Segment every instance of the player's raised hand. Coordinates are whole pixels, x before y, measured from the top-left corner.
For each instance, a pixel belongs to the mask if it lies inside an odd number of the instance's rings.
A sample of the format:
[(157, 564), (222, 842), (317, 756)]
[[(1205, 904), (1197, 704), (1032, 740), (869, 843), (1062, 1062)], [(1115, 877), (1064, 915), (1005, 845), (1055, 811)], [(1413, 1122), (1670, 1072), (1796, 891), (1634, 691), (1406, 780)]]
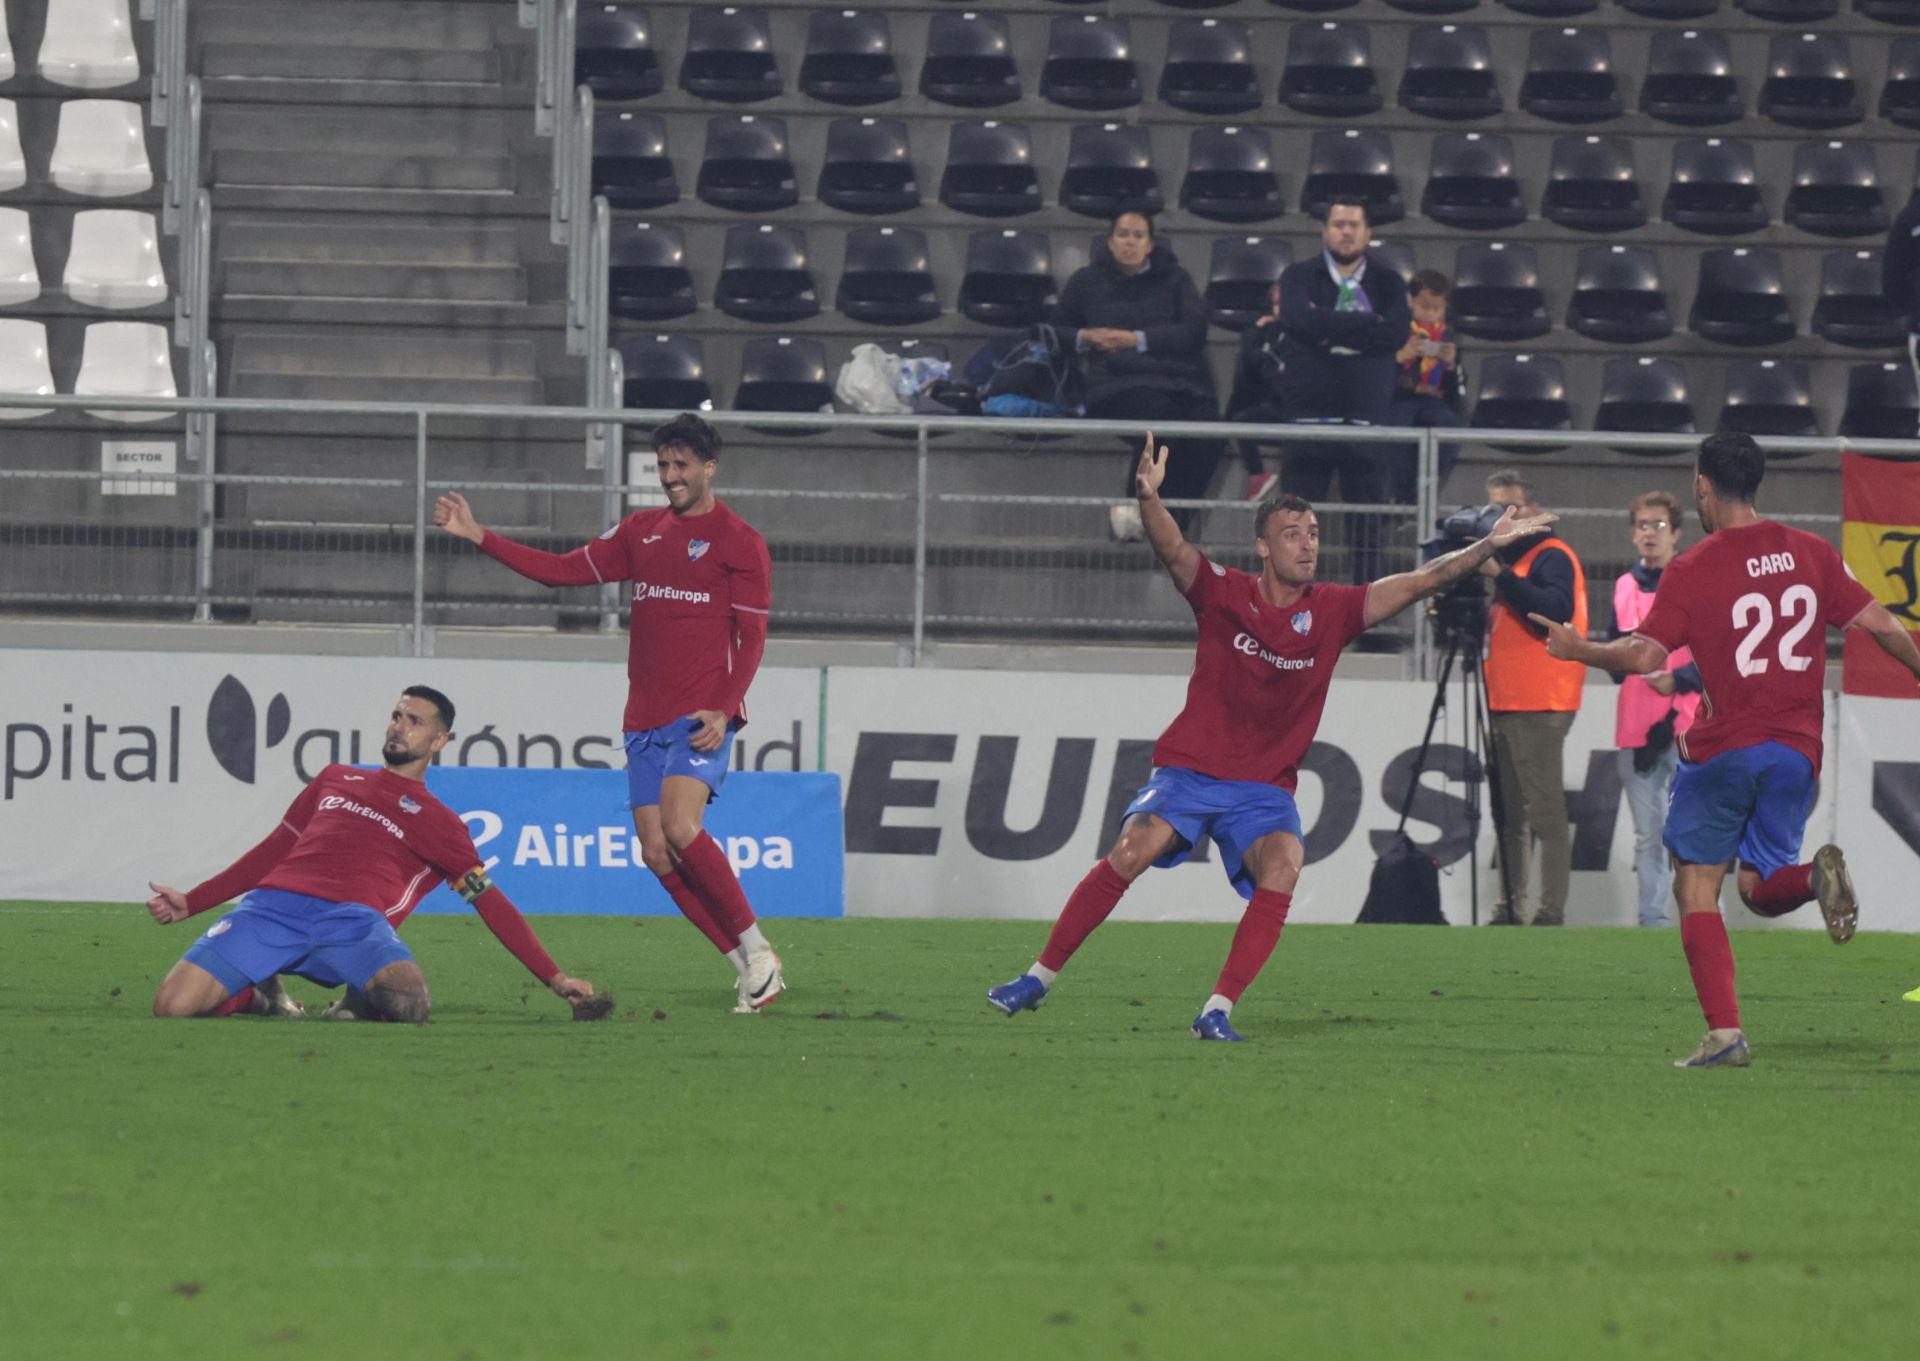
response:
[(1558, 660), (1583, 660), (1576, 655), (1577, 648), (1585, 641), (1572, 626), (1536, 613), (1529, 613), (1528, 618), (1546, 632), (1547, 649), (1551, 657)]
[(174, 888), (157, 884), (150, 881), (149, 886), (153, 893), (146, 905), (151, 916), (159, 925), (172, 924), (185, 919), (191, 914), (184, 894)]
[(1146, 434), (1141, 457), (1136, 473), (1136, 495), (1141, 501), (1156, 496), (1164, 480), (1168, 455), (1166, 446), (1160, 445), (1156, 454), (1153, 432), (1149, 430)]
[(434, 523), (451, 534), (477, 544), (483, 540), (486, 531), (478, 523), (466, 498), (456, 490), (450, 490), (437, 498), (433, 512)]
[(1559, 518), (1556, 514), (1544, 512), (1534, 516), (1521, 516), (1517, 507), (1509, 506), (1487, 536), (1496, 549), (1503, 548), (1515, 541), (1545, 532)]

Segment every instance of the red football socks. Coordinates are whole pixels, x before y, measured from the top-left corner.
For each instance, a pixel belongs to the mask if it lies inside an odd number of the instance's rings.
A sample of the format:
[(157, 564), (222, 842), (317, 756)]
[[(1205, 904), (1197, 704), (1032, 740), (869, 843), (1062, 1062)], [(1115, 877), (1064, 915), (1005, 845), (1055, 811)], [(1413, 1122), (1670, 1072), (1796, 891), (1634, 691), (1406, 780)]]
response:
[(755, 924), (755, 916), (724, 852), (708, 833), (703, 832), (681, 852), (679, 872), (691, 885), (708, 909), (713, 919), (737, 940)]
[(699, 894), (678, 868), (663, 876), (659, 876), (659, 880), (683, 915), (723, 954), (738, 948), (739, 940), (716, 920)]
[(1708, 1025), (1713, 1029), (1736, 1029), (1740, 1027), (1735, 982), (1735, 965), (1723, 920), (1717, 912), (1686, 912), (1681, 917), (1680, 932), (1692, 979)]
[(1120, 876), (1104, 858), (1093, 867), (1076, 887), (1057, 920), (1039, 960), (1042, 967), (1057, 971), (1062, 968), (1090, 934), (1106, 919), (1129, 886), (1129, 882)]
[(1235, 932), (1227, 960), (1217, 980), (1215, 992), (1235, 1003), (1264, 966), (1277, 944), (1291, 904), (1291, 894), (1262, 889), (1255, 892)]
[(1783, 915), (1813, 900), (1815, 896), (1811, 886), (1812, 864), (1784, 866), (1759, 882), (1751, 892), (1748, 902), (1751, 909), (1760, 915), (1770, 917)]
[(222, 1017), (246, 1012), (250, 1009), (254, 995), (254, 989), (250, 986), (242, 989), (217, 1007), (213, 1014), (218, 1017)]

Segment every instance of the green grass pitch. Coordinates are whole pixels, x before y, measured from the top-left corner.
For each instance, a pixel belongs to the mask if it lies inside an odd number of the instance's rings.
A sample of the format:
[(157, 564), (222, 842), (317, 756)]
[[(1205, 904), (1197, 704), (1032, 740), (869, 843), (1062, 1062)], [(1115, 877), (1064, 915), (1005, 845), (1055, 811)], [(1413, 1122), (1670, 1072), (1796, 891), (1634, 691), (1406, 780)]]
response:
[(147, 1016), (153, 986), (194, 936), (153, 926), (137, 908), (0, 904), (0, 1352), (10, 1357), (616, 1358), (1200, 1358), (1912, 1358), (1920, 1340), (1920, 1008), (1898, 998), (1920, 981), (1920, 940), (1867, 934), (1840, 950), (1815, 933), (1735, 934), (1753, 1069), (1673, 1071), (1703, 1029), (1673, 932), (1294, 927), (1234, 1019), (1252, 1044), (1202, 1047), (1186, 1035), (1227, 945), (1228, 927), (1113, 923), (1093, 939), (1040, 1013), (1003, 1020), (980, 995), (1030, 960), (1045, 931), (1033, 922), (771, 922), (792, 989), (769, 1015), (731, 1016), (730, 972), (683, 922), (544, 918), (536, 924), (562, 965), (616, 991), (620, 1009), (597, 1027), (572, 1023), (472, 918), (418, 918), (406, 928), (438, 1004), (427, 1028), (253, 1020), (158, 1023)]

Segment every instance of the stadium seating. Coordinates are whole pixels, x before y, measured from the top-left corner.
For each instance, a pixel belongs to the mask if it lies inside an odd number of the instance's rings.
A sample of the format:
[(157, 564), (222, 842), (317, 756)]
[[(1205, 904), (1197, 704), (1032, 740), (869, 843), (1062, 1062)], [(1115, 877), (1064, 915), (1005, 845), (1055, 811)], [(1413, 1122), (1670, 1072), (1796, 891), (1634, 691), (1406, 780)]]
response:
[(1026, 126), (990, 121), (953, 123), (950, 130), (947, 160), (939, 191), (940, 201), (949, 208), (976, 216), (996, 217), (1020, 215), (1042, 207), (1041, 189), (1035, 165), (1031, 137)]
[(1571, 229), (1594, 232), (1626, 231), (1646, 224), (1647, 216), (1638, 184), (1631, 141), (1619, 137), (1565, 136), (1555, 140), (1547, 185), (1542, 197), (1541, 216)]
[[(1697, 433), (1686, 369), (1679, 361), (1665, 357), (1610, 357), (1602, 373), (1600, 395), (1593, 426), (1596, 431), (1677, 434)], [(1625, 451), (1659, 457), (1671, 451), (1629, 449)]]
[(1072, 211), (1105, 220), (1124, 210), (1156, 214), (1165, 208), (1159, 180), (1152, 163), (1149, 132), (1145, 127), (1109, 123), (1076, 125), (1071, 131), (1066, 166), (1061, 181), (1060, 204)]
[(1211, 324), (1230, 331), (1243, 330), (1268, 311), (1268, 293), (1280, 274), (1292, 261), (1292, 247), (1283, 240), (1254, 237), (1224, 237), (1213, 240), (1204, 295)]
[(820, 309), (804, 231), (794, 226), (740, 224), (728, 228), (724, 239), (721, 268), (715, 286), (714, 305), (722, 312), (751, 322), (786, 323), (815, 316)]
[(1913, 367), (1907, 362), (1882, 362), (1858, 365), (1849, 370), (1846, 403), (1839, 427), (1840, 435), (1861, 438), (1912, 439), (1920, 432), (1920, 392), (1916, 391)]
[(1635, 15), (1658, 20), (1681, 20), (1702, 19), (1714, 14), (1719, 6), (1719, 0), (1619, 0), (1620, 7)]
[[(53, 395), (55, 391), (49, 360), (47, 328), (43, 321), (0, 317), (0, 392), (14, 394)], [(0, 407), (0, 420), (27, 420), (47, 415), (50, 409)]]
[(617, 221), (611, 225), (609, 287), (609, 310), (614, 316), (654, 322), (692, 314), (697, 310), (692, 277), (686, 266), (686, 252), (681, 228), (672, 225)]
[(1904, 36), (1893, 42), (1889, 52), (1887, 76), (1882, 88), (1878, 108), (1879, 116), (1905, 128), (1920, 128), (1920, 37)]
[(1144, 91), (1133, 59), (1128, 21), (1092, 15), (1056, 16), (1050, 23), (1047, 51), (1039, 82), (1040, 94), (1049, 101), (1070, 108), (1092, 111), (1116, 110), (1140, 104)]
[(1187, 171), (1180, 188), (1180, 207), (1198, 216), (1221, 222), (1244, 223), (1269, 221), (1284, 214), (1285, 204), (1281, 183), (1275, 171), (1269, 135), (1261, 128), (1197, 127), (1191, 135), (1187, 157)]
[(919, 90), (929, 99), (966, 108), (992, 107), (1020, 99), (1022, 91), (1007, 24), (1002, 17), (990, 14), (938, 12), (931, 17)]
[(652, 26), (646, 10), (613, 4), (589, 4), (580, 9), (576, 28), (575, 81), (590, 88), (598, 101), (625, 101), (650, 97), (664, 88), (663, 74), (652, 46)]
[[(742, 353), (740, 377), (733, 403), (734, 410), (772, 412), (811, 412), (830, 408), (834, 395), (823, 343), (806, 337), (765, 336), (747, 340)], [(794, 435), (814, 432), (813, 427), (779, 432)]]
[(1403, 12), (1423, 16), (1451, 15), (1473, 10), (1481, 0), (1386, 0), (1390, 7)]
[(56, 0), (45, 8), (46, 23), (37, 58), (38, 74), (49, 83), (74, 89), (97, 90), (116, 88), (138, 80), (141, 70), (133, 39), (133, 26), (127, 0)]
[(1768, 225), (1768, 214), (1760, 192), (1753, 145), (1745, 141), (1715, 138), (1682, 140), (1673, 146), (1669, 182), (1662, 208), (1662, 219), (1685, 229), (1706, 234), (1727, 235), (1757, 231)]
[(100, 209), (77, 212), (72, 219), (70, 248), (62, 282), (69, 297), (82, 305), (113, 310), (130, 310), (166, 302), (169, 292), (158, 249), (158, 226), (152, 213), (119, 209)]
[(793, 206), (798, 202), (797, 172), (789, 156), (786, 121), (782, 118), (751, 115), (723, 116), (714, 117), (708, 125), (705, 149), (696, 184), (696, 195), (705, 203), (742, 212), (765, 213)]
[(1505, 7), (1519, 13), (1538, 18), (1563, 19), (1591, 13), (1598, 9), (1600, 0), (1499, 0)]
[(4, 6), (0, 4), (0, 82), (11, 80), (16, 72), (16, 67), (11, 37)]
[(600, 110), (594, 114), (590, 179), (593, 194), (607, 197), (610, 206), (618, 209), (643, 210), (662, 207), (678, 201), (681, 192), (668, 150), (666, 123), (661, 117), (625, 111)]
[(810, 13), (806, 50), (800, 70), (798, 88), (815, 99), (843, 105), (866, 105), (897, 100), (903, 87), (893, 54), (890, 27), (885, 13), (868, 11), (840, 11), (820, 9)]
[(1527, 212), (1517, 174), (1512, 140), (1502, 134), (1446, 133), (1435, 137), (1420, 210), (1424, 217), (1447, 226), (1484, 231), (1514, 227), (1526, 220)]
[(1578, 258), (1566, 322), (1571, 330), (1595, 340), (1612, 344), (1641, 344), (1665, 339), (1673, 333), (1674, 324), (1666, 299), (1655, 252), (1645, 247), (1615, 245), (1584, 247)]
[(1830, 251), (1822, 260), (1818, 297), (1811, 318), (1811, 332), (1832, 343), (1866, 349), (1895, 349), (1905, 345), (1906, 319), (1902, 310), (1882, 293), (1881, 260), (1879, 251)]
[(1802, 25), (1815, 24), (1835, 16), (1839, 8), (1839, 0), (1735, 0), (1735, 6), (1752, 17), (1785, 24)]
[(1775, 250), (1758, 248), (1728, 248), (1704, 252), (1700, 258), (1699, 279), (1689, 323), (1690, 330), (1704, 338), (1731, 345), (1754, 346), (1777, 344), (1793, 338), (1795, 326), (1786, 292), (1782, 260)]
[(1552, 326), (1542, 289), (1536, 252), (1530, 245), (1495, 242), (1462, 244), (1456, 254), (1449, 314), (1452, 324), (1465, 335), (1507, 342), (1547, 335)]
[(1904, 25), (1920, 25), (1920, 4), (1915, 0), (1855, 0), (1854, 7), (1861, 14), (1884, 23)]
[(1652, 34), (1646, 69), (1641, 78), (1639, 111), (1672, 124), (1707, 126), (1737, 121), (1745, 114), (1729, 44), (1720, 32), (1662, 31)]
[(1759, 92), (1758, 109), (1763, 115), (1789, 126), (1820, 130), (1832, 129), (1857, 123), (1866, 116), (1854, 77), (1848, 44), (1843, 34), (1777, 34), (1770, 43), (1766, 79)]
[(154, 178), (146, 147), (145, 127), (140, 106), (131, 102), (94, 99), (71, 99), (60, 102), (57, 135), (48, 170), (55, 186), (67, 192), (90, 197), (120, 197), (144, 192), (153, 186)]
[(1227, 114), (1247, 112), (1260, 107), (1264, 95), (1252, 55), (1252, 41), (1246, 23), (1209, 17), (1177, 19), (1170, 28), (1157, 96), (1166, 105), (1192, 113)]
[(1541, 28), (1532, 30), (1525, 76), (1520, 90), (1520, 106), (1536, 116), (1558, 122), (1583, 123), (1613, 119), (1621, 114), (1625, 105), (1612, 66), (1611, 45), (1604, 30)]
[(866, 214), (884, 214), (911, 211), (920, 205), (921, 197), (906, 124), (897, 120), (869, 118), (839, 118), (828, 126), (825, 152), (815, 194), (820, 201), (844, 211)]
[[(1559, 359), (1544, 355), (1495, 353), (1477, 363), (1478, 385), (1472, 412), (1471, 426), (1483, 429), (1526, 430), (1572, 430), (1573, 418), (1563, 369)], [(1530, 453), (1547, 452), (1563, 446), (1549, 445), (1502, 446), (1503, 451)]]
[(12, 99), (0, 98), (0, 192), (11, 191), (24, 185), (27, 177), (25, 158), (19, 134), (16, 105)]
[(860, 227), (848, 232), (843, 266), (836, 297), (836, 310), (857, 322), (894, 326), (911, 325), (935, 320), (941, 309), (932, 264), (932, 255), (925, 233), (914, 228)]
[(614, 345), (622, 360), (623, 376), (622, 405), (631, 408), (677, 410), (711, 410), (713, 395), (706, 376), (703, 342), (696, 336), (620, 336)]
[(1374, 129), (1323, 130), (1313, 136), (1309, 155), (1308, 172), (1301, 188), (1302, 210), (1323, 221), (1333, 198), (1354, 195), (1366, 203), (1370, 223), (1376, 228), (1401, 220), (1406, 210), (1394, 168), (1393, 146), (1388, 133)]
[(1790, 189), (1783, 205), (1783, 221), (1810, 233), (1838, 237), (1885, 234), (1890, 222), (1879, 182), (1878, 169), (1872, 146), (1864, 143), (1806, 143), (1796, 149)]
[(1415, 27), (1409, 37), (1407, 59), (1397, 97), (1402, 108), (1430, 117), (1453, 120), (1479, 119), (1499, 114), (1504, 104), (1493, 69), (1491, 47), (1484, 28), (1449, 25)]
[(32, 246), (30, 218), (26, 210), (0, 206), (0, 306), (13, 306), (32, 301), (41, 295), (41, 281)]
[(1280, 101), (1297, 112), (1326, 117), (1356, 117), (1381, 109), (1383, 98), (1373, 66), (1368, 31), (1363, 25), (1332, 22), (1297, 24), (1292, 27), (1279, 92)]
[(1770, 360), (1736, 362), (1727, 367), (1724, 402), (1715, 427), (1719, 431), (1743, 432), (1757, 436), (1817, 436), (1820, 432), (1812, 398), (1811, 380), (1806, 366), (1802, 362)]
[(730, 102), (754, 102), (782, 94), (783, 86), (766, 13), (758, 10), (729, 7), (691, 10), (679, 79), (681, 88), (701, 98)]
[(1057, 286), (1052, 274), (1050, 241), (1045, 233), (1005, 229), (976, 231), (969, 237), (965, 268), (958, 296), (958, 308), (965, 316), (984, 325), (1007, 329), (1022, 328), (1042, 321), (1056, 299)]
[[(178, 396), (172, 365), (170, 339), (166, 327), (146, 322), (115, 322), (90, 323), (85, 329), (80, 366), (72, 391), (81, 396), (171, 397)], [(89, 411), (96, 418), (125, 423), (148, 423), (169, 419), (168, 413), (136, 411)]]

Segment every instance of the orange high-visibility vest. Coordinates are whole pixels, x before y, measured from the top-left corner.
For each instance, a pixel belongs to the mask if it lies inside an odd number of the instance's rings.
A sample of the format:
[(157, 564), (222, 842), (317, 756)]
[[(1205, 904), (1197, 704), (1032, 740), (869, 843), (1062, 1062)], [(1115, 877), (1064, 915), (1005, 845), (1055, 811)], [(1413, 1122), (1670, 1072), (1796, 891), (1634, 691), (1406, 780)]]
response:
[[(1518, 611), (1497, 597), (1489, 610), (1490, 624), (1485, 671), (1488, 709), (1496, 711), (1577, 711), (1580, 705), (1587, 667), (1578, 662), (1555, 660), (1548, 655), (1545, 642)], [(1550, 546), (1566, 553), (1573, 565), (1573, 627), (1584, 639), (1588, 632), (1588, 608), (1586, 582), (1582, 565), (1571, 547), (1556, 538), (1537, 543), (1509, 569), (1524, 579), (1540, 554)]]

